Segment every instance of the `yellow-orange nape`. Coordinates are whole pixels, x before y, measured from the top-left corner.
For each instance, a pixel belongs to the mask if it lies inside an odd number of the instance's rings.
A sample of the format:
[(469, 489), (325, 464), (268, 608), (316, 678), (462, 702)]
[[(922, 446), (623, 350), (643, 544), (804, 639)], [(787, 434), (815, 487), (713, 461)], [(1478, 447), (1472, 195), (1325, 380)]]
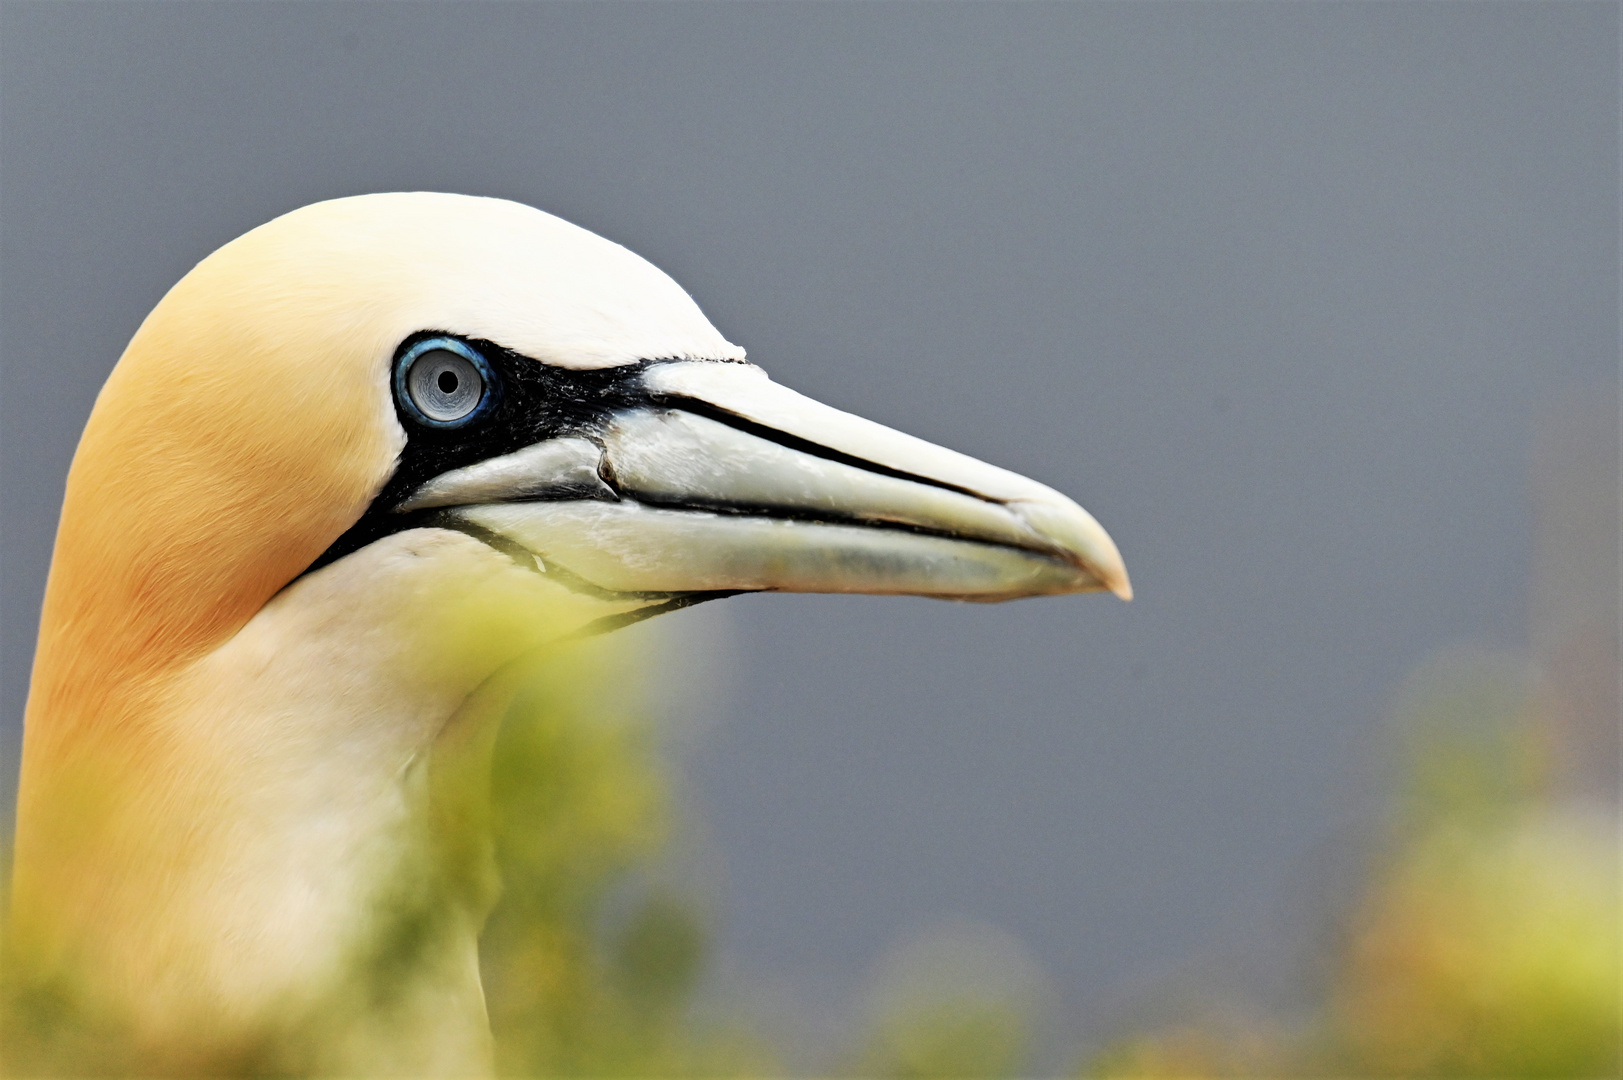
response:
[[(173, 287), (140, 327), (97, 400), (69, 474), (27, 707), (12, 903), (12, 971), (68, 995), (144, 1069), (206, 1072), (249, 1060), (280, 1071), (470, 1075), (490, 1067), (475, 943), (492, 891), (478, 843), (446, 836), (477, 825), (477, 778), (505, 700), (536, 650), (705, 600), (756, 590), (913, 594), (978, 601), (1131, 588), (1115, 543), (1082, 507), (1044, 485), (816, 402), (777, 384), (714, 329), (677, 283), (626, 249), (535, 209), (497, 199), (399, 192), (335, 200), (291, 212), (222, 247)], [(372, 943), (410, 924), (413, 944), (373, 1009), (336, 1009)]]

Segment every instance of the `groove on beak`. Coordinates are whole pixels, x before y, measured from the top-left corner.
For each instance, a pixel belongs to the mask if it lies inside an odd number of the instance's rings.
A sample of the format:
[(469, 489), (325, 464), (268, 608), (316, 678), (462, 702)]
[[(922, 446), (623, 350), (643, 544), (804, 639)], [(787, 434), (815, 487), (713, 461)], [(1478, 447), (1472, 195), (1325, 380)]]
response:
[(604, 589), (647, 592), (742, 590), (903, 593), (985, 600), (1104, 589), (1130, 600), (1131, 587), (1116, 545), (1091, 515), (1065, 496), (1032, 480), (827, 406), (778, 385), (751, 364), (675, 360), (646, 366), (640, 377), (646, 403), (612, 412), (593, 430), (545, 442), (433, 478), (400, 505), (402, 511), (442, 507), (479, 528), (491, 530)]

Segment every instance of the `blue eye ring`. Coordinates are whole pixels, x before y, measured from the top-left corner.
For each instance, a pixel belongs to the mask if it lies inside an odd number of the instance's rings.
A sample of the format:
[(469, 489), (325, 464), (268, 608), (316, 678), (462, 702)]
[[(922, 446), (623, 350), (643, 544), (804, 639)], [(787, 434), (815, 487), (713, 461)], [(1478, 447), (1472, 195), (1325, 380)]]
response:
[(492, 367), (480, 352), (457, 338), (437, 336), (414, 342), (396, 361), (393, 377), (394, 395), (399, 408), (424, 427), (443, 430), (462, 428), (480, 419), (490, 411), (498, 395), (499, 383)]

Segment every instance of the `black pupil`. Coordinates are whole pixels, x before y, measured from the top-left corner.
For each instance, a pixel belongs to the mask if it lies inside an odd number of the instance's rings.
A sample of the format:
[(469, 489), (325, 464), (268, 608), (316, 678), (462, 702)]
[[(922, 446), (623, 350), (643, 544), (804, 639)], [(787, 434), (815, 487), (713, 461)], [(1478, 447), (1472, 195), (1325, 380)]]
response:
[(442, 393), (449, 395), (457, 389), (459, 382), (457, 375), (453, 371), (445, 370), (438, 375), (437, 384)]

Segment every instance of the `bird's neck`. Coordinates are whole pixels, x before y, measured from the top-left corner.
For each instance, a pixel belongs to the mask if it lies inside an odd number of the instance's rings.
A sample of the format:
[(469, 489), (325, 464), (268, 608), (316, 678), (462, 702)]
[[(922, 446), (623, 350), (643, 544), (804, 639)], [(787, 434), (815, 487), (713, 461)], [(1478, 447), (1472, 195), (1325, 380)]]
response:
[[(251, 1070), (469, 1075), (489, 1068), (488, 1034), (477, 968), (477, 935), (496, 889), (483, 822), (489, 747), (509, 692), (496, 670), (558, 629), (557, 597), (536, 594), (536, 575), (458, 533), (403, 533), (295, 583), (217, 649), (163, 676), (104, 685), (93, 701), (30, 700), (14, 883), (13, 946), (28, 968), (79, 1000), (97, 1028), (116, 1028), (164, 1072)], [(424, 559), (423, 545), (465, 546), (465, 575), (446, 575), (443, 549)], [(52, 728), (77, 706), (103, 715), (74, 717), (74, 740), (50, 739)]]

